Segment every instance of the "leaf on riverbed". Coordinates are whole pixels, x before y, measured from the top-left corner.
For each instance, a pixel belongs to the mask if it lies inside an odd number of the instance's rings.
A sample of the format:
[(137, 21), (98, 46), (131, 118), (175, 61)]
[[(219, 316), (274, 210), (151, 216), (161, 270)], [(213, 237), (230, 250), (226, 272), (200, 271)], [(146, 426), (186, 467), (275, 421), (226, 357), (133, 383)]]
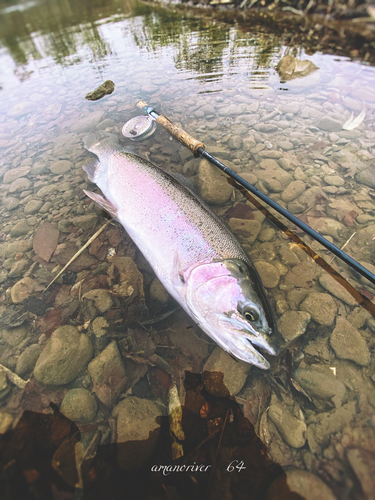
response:
[(343, 126), (343, 130), (352, 130), (358, 127), (363, 121), (366, 115), (365, 110), (365, 106), (363, 102), (363, 108), (360, 114), (355, 118), (354, 119), (354, 115), (352, 112), (350, 118), (345, 122)]

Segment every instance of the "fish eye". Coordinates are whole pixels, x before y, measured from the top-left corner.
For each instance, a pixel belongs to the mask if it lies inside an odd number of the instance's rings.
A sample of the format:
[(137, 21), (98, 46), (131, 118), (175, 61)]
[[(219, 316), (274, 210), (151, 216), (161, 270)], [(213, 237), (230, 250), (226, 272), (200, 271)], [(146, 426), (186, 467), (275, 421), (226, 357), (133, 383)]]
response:
[(243, 315), (246, 320), (249, 321), (253, 322), (259, 319), (259, 313), (256, 309), (252, 308), (248, 308), (243, 311)]

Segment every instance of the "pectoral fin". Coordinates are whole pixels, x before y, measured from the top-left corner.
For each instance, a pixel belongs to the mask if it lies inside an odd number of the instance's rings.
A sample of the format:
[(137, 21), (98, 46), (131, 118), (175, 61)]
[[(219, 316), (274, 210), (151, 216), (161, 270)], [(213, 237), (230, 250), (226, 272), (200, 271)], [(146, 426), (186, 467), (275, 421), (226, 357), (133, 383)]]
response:
[(117, 218), (117, 208), (109, 201), (105, 199), (102, 195), (85, 190), (83, 190), (85, 194), (98, 204), (114, 218)]

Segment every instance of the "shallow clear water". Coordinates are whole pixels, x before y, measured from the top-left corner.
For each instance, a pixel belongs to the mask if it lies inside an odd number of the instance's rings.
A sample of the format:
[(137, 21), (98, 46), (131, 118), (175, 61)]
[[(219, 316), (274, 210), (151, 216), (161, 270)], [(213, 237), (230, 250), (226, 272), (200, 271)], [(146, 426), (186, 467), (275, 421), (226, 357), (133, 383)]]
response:
[[(238, 191), (229, 189), (225, 178), (208, 170), (161, 127), (145, 142), (133, 143), (120, 136), (123, 123), (140, 113), (135, 104), (142, 99), (204, 143), (208, 151), (374, 272), (375, 204), (375, 72), (373, 67), (341, 57), (306, 53), (299, 47), (286, 47), (283, 38), (240, 26), (151, 7), (137, 2), (52, 2), (0, 3), (0, 145), (1, 151), (0, 270), (0, 363), (23, 380), (0, 371), (0, 433), (14, 429), (13, 440), (0, 442), (6, 448), (3, 479), (13, 499), (27, 491), (34, 499), (42, 489), (50, 499), (57, 491), (83, 489), (84, 498), (120, 498), (125, 484), (132, 498), (203, 498), (244, 498), (252, 490), (256, 499), (264, 498), (270, 482), (285, 471), (290, 489), (303, 478), (306, 499), (312, 491), (319, 498), (372, 498), (375, 443), (374, 333), (374, 287), (302, 232), (293, 237), (267, 217)], [(111, 223), (46, 293), (41, 292), (74, 254), (106, 221), (81, 190), (94, 188), (81, 168), (93, 159), (83, 146), (83, 138), (91, 131), (114, 133), (128, 146), (168, 172), (184, 173), (235, 233), (257, 267), (277, 315), (284, 348), (267, 373), (232, 361), (179, 308), (171, 302), (150, 268), (118, 223)], [(44, 468), (18, 453), (17, 443), (27, 439), (17, 424), (22, 414), (23, 429), (51, 429), (33, 442), (32, 449), (48, 448)], [(313, 63), (317, 68), (307, 76), (283, 81), (275, 68), (286, 54)], [(161, 464), (210, 464), (210, 469), (192, 474), (162, 471)], [(83, 97), (109, 78), (115, 83), (115, 92), (96, 102)], [(80, 437), (51, 411), (50, 401), (80, 427)], [(183, 407), (182, 428), (167, 416), (180, 401)], [(243, 462), (246, 469), (230, 471), (232, 461)], [(276, 481), (267, 498), (273, 498), (282, 485)], [(224, 386), (221, 378), (207, 373), (224, 372)], [(65, 430), (55, 437), (53, 425)], [(10, 468), (15, 458), (18, 469)], [(74, 458), (81, 475), (75, 472)]]

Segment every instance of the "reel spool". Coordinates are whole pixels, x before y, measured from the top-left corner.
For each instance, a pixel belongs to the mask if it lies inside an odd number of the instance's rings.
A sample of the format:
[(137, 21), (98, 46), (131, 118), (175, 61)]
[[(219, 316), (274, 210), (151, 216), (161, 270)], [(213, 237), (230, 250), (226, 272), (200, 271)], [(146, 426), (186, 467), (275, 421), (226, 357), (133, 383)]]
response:
[(122, 134), (127, 138), (134, 141), (141, 141), (151, 136), (155, 132), (156, 128), (156, 124), (154, 119), (148, 115), (143, 116), (138, 116), (131, 119), (125, 123), (122, 129)]

